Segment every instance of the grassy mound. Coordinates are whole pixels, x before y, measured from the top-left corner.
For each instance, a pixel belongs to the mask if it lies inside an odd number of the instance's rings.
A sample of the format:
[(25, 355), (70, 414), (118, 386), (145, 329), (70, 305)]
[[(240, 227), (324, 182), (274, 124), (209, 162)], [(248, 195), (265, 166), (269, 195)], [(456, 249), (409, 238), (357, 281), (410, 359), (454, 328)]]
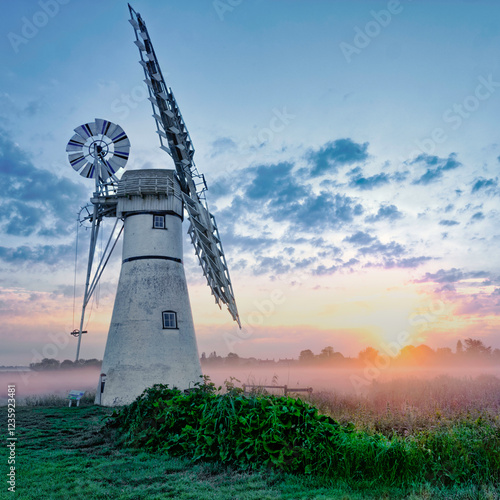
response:
[(383, 435), (356, 430), (353, 424), (342, 425), (328, 416), (319, 414), (316, 408), (298, 399), (265, 395), (243, 396), (240, 389), (230, 386), (227, 393), (219, 394), (212, 383), (199, 386), (187, 394), (167, 386), (157, 385), (147, 390), (129, 406), (114, 412), (107, 423), (107, 428), (116, 428), (125, 445), (176, 456), (184, 456), (196, 461), (220, 462), (246, 469), (269, 467), (291, 473), (312, 474), (330, 478), (356, 482), (384, 484), (406, 484), (427, 480), (442, 484), (498, 481), (500, 468), (500, 434), (498, 427), (481, 420), (457, 423), (455, 427), (431, 430), (405, 437), (394, 435), (390, 438)]

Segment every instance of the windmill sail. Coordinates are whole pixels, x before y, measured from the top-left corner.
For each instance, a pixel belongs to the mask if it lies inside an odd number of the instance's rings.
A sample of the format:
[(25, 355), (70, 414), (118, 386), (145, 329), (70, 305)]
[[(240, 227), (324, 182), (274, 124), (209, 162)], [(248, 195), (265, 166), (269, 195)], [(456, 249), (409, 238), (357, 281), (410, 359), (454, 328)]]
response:
[(135, 43), (139, 49), (141, 57), (140, 63), (144, 70), (146, 83), (149, 91), (149, 99), (151, 103), (160, 141), (160, 147), (172, 157), (182, 192), (182, 196), (190, 221), (189, 233), (204, 274), (217, 304), (221, 307), (221, 303), (226, 305), (233, 319), (241, 326), (228, 269), (215, 219), (208, 209), (204, 193), (206, 186), (203, 175), (198, 172), (193, 159), (194, 149), (190, 136), (172, 91), (165, 82), (145, 24), (140, 15), (129, 5), (131, 17), (129, 21), (134, 29), (136, 37)]

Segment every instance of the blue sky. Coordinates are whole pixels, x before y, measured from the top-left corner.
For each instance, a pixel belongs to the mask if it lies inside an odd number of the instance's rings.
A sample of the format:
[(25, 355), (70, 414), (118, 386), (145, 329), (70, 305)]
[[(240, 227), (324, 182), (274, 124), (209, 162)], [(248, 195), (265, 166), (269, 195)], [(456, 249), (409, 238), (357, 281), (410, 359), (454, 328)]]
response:
[[(494, 1), (283, 1), (234, 0), (173, 2), (136, 1), (132, 4), (146, 22), (166, 80), (173, 89), (196, 148), (195, 159), (209, 186), (208, 201), (218, 220), (244, 328), (238, 333), (226, 312), (215, 308), (186, 239), (186, 265), (200, 350), (264, 357), (295, 356), (303, 349), (319, 350), (327, 344), (351, 356), (370, 343), (376, 348), (408, 329), (414, 343), (453, 347), (457, 338), (476, 336), (499, 348), (500, 279), (498, 213), (500, 151), (497, 122), (500, 109), (500, 6)], [(60, 359), (74, 357), (73, 340), (56, 342), (53, 337), (73, 329), (73, 292), (76, 213), (87, 201), (93, 187), (70, 168), (64, 149), (76, 126), (101, 117), (121, 124), (132, 144), (128, 168), (172, 168), (169, 158), (159, 147), (125, 1), (27, 1), (6, 3), (0, 24), (2, 64), (0, 72), (0, 205), (0, 310), (4, 326), (1, 364), (28, 363), (52, 343)], [(118, 257), (105, 273), (82, 353), (83, 357), (102, 357), (119, 268)], [(87, 234), (79, 232), (80, 255), (77, 281), (80, 294)]]

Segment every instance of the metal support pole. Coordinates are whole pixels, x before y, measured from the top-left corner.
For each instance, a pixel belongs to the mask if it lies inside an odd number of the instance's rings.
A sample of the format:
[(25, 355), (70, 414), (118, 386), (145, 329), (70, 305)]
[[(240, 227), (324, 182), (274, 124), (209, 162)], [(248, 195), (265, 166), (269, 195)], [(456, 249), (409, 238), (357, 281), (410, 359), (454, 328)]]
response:
[(88, 300), (88, 294), (93, 261), (95, 249), (99, 227), (98, 222), (96, 225), (96, 220), (98, 213), (98, 207), (94, 206), (93, 220), (92, 225), (90, 246), (89, 251), (89, 255), (85, 288), (84, 297), (82, 308), (81, 319), (78, 340), (76, 356), (75, 362), (79, 361), (79, 356), (84, 320), (85, 316), (85, 312)]
[[(97, 234), (99, 230), (99, 225), (100, 221), (97, 221), (98, 215), (98, 205), (94, 204), (90, 246), (89, 251), (89, 255), (85, 288), (79, 332), (75, 363), (79, 360), (79, 357), (81, 342), (83, 327), (85, 316), (85, 312), (88, 300), (89, 285), (95, 251), (95, 248), (97, 240)], [(99, 179), (100, 175), (98, 154), (96, 145), (94, 145), (94, 170), (96, 188), (95, 186), (96, 195), (99, 191)]]

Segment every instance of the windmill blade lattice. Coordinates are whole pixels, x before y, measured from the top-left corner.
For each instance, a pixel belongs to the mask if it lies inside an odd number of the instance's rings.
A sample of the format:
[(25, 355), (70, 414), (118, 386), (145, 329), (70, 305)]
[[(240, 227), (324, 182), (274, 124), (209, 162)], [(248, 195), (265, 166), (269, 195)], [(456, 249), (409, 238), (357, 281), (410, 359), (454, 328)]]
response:
[(74, 129), (75, 133), (68, 143), (66, 149), (70, 165), (85, 178), (93, 178), (97, 176), (103, 180), (111, 178), (116, 181), (116, 173), (125, 167), (129, 156), (130, 146), (130, 141), (121, 127), (109, 121), (101, 119), (95, 119), (95, 121), (80, 126)]
[[(214, 216), (209, 212), (204, 193), (206, 186), (203, 175), (199, 173), (194, 162), (194, 148), (188, 131), (172, 91), (165, 83), (154, 49), (145, 24), (140, 15), (129, 5), (131, 17), (129, 21), (134, 29), (136, 37), (135, 43), (139, 50), (141, 58), (139, 62), (144, 70), (149, 93), (161, 146), (173, 159), (181, 188), (183, 200), (189, 216), (190, 224), (189, 233), (205, 277), (218, 305), (225, 304), (234, 320), (241, 326), (228, 269)], [(197, 184), (203, 187), (198, 189)]]

